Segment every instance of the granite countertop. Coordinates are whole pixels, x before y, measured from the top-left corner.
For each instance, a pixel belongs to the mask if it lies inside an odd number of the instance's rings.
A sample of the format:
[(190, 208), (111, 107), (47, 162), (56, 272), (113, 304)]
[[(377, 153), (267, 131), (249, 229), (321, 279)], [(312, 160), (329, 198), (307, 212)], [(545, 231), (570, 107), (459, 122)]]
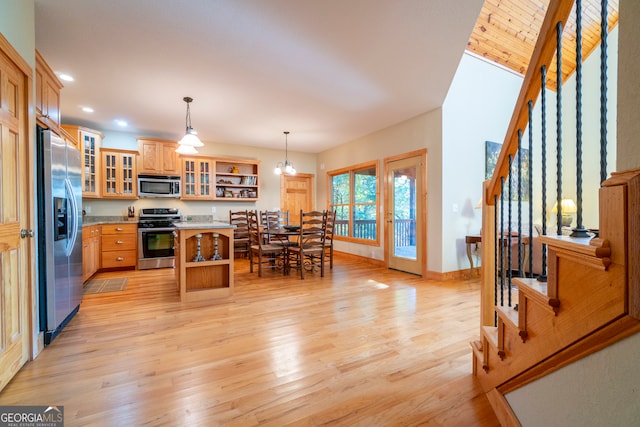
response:
[(134, 220), (130, 220), (126, 217), (118, 216), (83, 216), (82, 226), (92, 225), (113, 224), (131, 224), (129, 223), (138, 224), (138, 219), (136, 216)]
[(212, 222), (201, 222), (189, 221), (187, 222), (178, 222), (174, 223), (174, 224), (178, 230), (185, 229), (221, 229), (236, 228), (236, 226), (225, 222), (216, 221)]

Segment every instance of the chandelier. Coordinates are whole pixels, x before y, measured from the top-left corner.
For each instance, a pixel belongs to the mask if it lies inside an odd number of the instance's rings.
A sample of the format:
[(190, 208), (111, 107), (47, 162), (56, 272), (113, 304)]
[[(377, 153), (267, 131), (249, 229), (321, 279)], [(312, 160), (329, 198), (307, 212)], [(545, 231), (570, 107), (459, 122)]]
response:
[(197, 152), (196, 147), (200, 147), (205, 146), (198, 137), (197, 132), (193, 129), (191, 125), (190, 108), (190, 103), (194, 100), (190, 97), (184, 97), (183, 100), (187, 105), (186, 112), (186, 130), (185, 134), (179, 142), (178, 141), (179, 146), (176, 151), (180, 154), (196, 154)]
[(275, 174), (280, 175), (284, 173), (286, 175), (295, 175), (296, 171), (292, 164), (288, 159), (288, 137), (289, 131), (284, 131), (285, 137), (285, 159), (284, 163), (282, 162), (278, 162), (274, 170)]

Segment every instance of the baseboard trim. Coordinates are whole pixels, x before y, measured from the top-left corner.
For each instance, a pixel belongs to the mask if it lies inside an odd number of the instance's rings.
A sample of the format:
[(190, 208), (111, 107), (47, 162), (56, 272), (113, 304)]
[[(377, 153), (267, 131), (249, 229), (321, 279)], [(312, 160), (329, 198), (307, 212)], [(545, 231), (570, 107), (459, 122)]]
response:
[[(469, 279), (469, 269), (460, 270), (447, 272), (444, 273), (427, 270), (424, 276), (426, 279), (440, 281), (448, 281)], [(349, 258), (361, 262), (365, 262), (380, 267), (386, 267), (386, 261), (345, 252), (337, 251), (333, 251), (341, 257)], [(476, 278), (480, 277), (479, 269), (475, 268), (472, 277)]]
[[(426, 271), (426, 279), (441, 281), (463, 280), (469, 278), (469, 269), (461, 270), (447, 272), (441, 273), (443, 272)], [(473, 277), (478, 277), (476, 272), (476, 275)]]
[(340, 257), (351, 258), (349, 259), (355, 260), (360, 262), (364, 262), (380, 267), (386, 266), (384, 260), (380, 260), (349, 253), (334, 250), (334, 254), (339, 254)]

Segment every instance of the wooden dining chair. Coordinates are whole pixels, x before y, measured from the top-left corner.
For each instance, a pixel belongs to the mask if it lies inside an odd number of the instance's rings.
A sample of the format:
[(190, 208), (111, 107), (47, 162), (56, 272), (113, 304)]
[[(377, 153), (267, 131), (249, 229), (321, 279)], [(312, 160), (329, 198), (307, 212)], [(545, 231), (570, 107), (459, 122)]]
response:
[(325, 232), (325, 239), (324, 243), (325, 253), (325, 257), (329, 257), (329, 265), (331, 270), (333, 267), (333, 241), (335, 225), (336, 209), (331, 211), (327, 212), (327, 216)]
[[(253, 272), (254, 264), (258, 263), (258, 276), (262, 277), (263, 268), (270, 268), (284, 267), (284, 258), (286, 254), (286, 248), (282, 245), (265, 243), (263, 239), (263, 235), (258, 222), (258, 215), (256, 211), (247, 211), (247, 215), (249, 227), (250, 243), (249, 250), (250, 272)], [(283, 275), (286, 269), (283, 268)]]
[(316, 211), (304, 212), (300, 210), (300, 226), (297, 246), (292, 246), (288, 248), (289, 262), (291, 266), (297, 268), (300, 272), (300, 278), (304, 280), (304, 274), (305, 270), (312, 271), (319, 266), (321, 277), (325, 276), (324, 275), (325, 239), (326, 234), (327, 216), (326, 211)]
[(240, 253), (244, 256), (248, 256), (250, 239), (249, 232), (249, 226), (248, 222), (247, 211), (229, 211), (229, 224), (237, 226), (234, 230), (234, 253)]

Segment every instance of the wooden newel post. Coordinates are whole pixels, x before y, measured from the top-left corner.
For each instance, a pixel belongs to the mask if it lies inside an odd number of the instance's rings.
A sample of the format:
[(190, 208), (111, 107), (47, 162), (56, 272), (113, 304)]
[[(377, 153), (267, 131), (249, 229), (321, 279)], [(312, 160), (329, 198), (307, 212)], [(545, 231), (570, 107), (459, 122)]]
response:
[(481, 266), (480, 270), (481, 274), (481, 326), (494, 326), (495, 296), (495, 264), (494, 260), (495, 248), (495, 238), (496, 233), (495, 226), (496, 205), (488, 205), (487, 195), (490, 181), (484, 181), (483, 186), (482, 213), (482, 226), (481, 235), (482, 239), (481, 250)]

